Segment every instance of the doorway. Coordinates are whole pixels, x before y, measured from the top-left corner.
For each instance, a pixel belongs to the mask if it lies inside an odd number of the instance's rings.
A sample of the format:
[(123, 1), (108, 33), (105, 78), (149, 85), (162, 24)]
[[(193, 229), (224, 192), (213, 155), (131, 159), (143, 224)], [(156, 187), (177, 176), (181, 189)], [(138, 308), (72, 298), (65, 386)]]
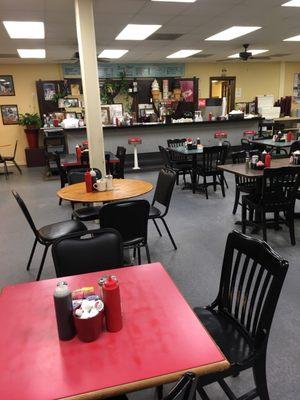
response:
[(210, 97), (213, 98), (221, 98), (226, 97), (227, 99), (227, 113), (235, 109), (235, 95), (236, 81), (236, 77), (210, 77)]

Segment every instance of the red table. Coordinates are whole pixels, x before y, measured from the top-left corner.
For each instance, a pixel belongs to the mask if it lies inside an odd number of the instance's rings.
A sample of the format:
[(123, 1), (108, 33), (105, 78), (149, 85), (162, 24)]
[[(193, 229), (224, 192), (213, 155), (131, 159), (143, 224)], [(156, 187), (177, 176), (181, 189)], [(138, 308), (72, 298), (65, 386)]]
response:
[[(120, 280), (124, 323), (123, 329), (117, 333), (103, 332), (96, 341), (89, 343), (80, 342), (76, 337), (70, 341), (64, 342), (58, 340), (52, 295), (58, 279), (26, 283), (5, 287), (0, 295), (1, 323), (0, 338), (0, 387), (1, 399), (20, 400), (38, 400), (64, 398), (81, 399), (94, 399), (158, 385), (176, 380), (187, 370), (202, 374), (226, 369), (229, 365), (224, 356), (194, 314), (161, 264), (157, 263), (141, 266), (113, 270)], [(87, 285), (97, 285), (97, 280), (102, 273), (98, 272), (65, 278), (72, 290)]]

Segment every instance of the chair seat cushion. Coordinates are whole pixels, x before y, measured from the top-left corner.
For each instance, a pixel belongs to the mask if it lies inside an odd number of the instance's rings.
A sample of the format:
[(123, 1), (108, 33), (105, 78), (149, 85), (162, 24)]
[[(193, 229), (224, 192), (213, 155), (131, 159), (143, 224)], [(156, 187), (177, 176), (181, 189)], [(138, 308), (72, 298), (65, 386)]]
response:
[(149, 215), (149, 219), (157, 218), (161, 215), (161, 211), (156, 207), (154, 206), (150, 206)]
[(211, 311), (204, 308), (195, 308), (194, 311), (202, 323), (208, 331), (225, 356), (232, 365), (234, 362), (241, 363), (250, 357), (254, 352), (253, 346), (248, 338), (237, 328), (235, 323), (225, 315), (215, 310)]
[(91, 206), (87, 207), (84, 207), (73, 211), (73, 216), (77, 219), (83, 221), (92, 221), (98, 219), (99, 219), (99, 214), (101, 207), (102, 206)]
[(52, 242), (68, 234), (85, 231), (87, 230), (86, 226), (81, 222), (80, 221), (68, 220), (69, 221), (64, 221), (45, 226), (38, 230), (38, 232), (42, 240), (46, 242)]

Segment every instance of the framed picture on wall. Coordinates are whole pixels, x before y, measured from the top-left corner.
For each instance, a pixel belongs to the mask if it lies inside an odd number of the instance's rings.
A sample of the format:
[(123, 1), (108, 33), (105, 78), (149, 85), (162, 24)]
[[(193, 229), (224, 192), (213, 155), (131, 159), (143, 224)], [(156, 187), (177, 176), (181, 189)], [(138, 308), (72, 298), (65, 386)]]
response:
[(19, 118), (18, 109), (17, 105), (2, 105), (1, 108), (2, 119), (3, 125), (17, 125), (19, 122)]
[(74, 112), (67, 112), (66, 115), (66, 119), (68, 119), (72, 118), (76, 119), (76, 113)]
[(80, 107), (79, 99), (77, 98), (68, 98), (64, 99), (64, 107), (67, 108), (76, 108)]
[(109, 125), (110, 123), (110, 109), (109, 107), (101, 106), (101, 114), (102, 124), (105, 125)]
[(115, 118), (119, 118), (123, 116), (123, 105), (122, 103), (118, 103), (116, 104), (112, 104), (108, 105), (110, 113), (110, 119), (111, 123), (115, 123)]
[(11, 75), (0, 75), (0, 96), (15, 96), (15, 92), (13, 80), (13, 76)]
[(56, 93), (56, 87), (54, 83), (48, 82), (50, 83), (43, 83), (44, 100), (47, 101), (52, 101), (54, 96)]

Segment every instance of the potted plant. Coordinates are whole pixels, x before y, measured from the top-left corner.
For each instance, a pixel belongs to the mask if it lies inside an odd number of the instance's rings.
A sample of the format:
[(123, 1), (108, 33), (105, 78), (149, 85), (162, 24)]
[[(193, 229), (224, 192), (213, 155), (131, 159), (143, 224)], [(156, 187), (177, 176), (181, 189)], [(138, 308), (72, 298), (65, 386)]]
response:
[(30, 148), (38, 148), (39, 129), (42, 125), (42, 122), (40, 117), (37, 113), (31, 114), (33, 113), (27, 113), (23, 114), (19, 114), (19, 125), (23, 126), (26, 128), (24, 130), (26, 134), (29, 147)]

